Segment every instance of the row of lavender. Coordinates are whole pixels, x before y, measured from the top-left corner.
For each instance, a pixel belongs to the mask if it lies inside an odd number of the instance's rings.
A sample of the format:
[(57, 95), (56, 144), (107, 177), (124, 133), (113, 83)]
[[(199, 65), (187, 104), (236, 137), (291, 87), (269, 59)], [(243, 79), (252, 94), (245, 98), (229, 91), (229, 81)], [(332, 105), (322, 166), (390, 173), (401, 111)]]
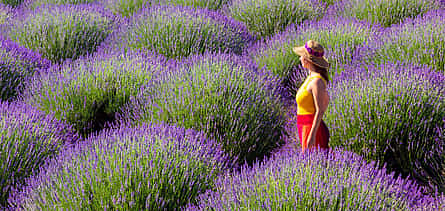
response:
[[(257, 202), (251, 198), (252, 205), (245, 205), (249, 200), (240, 198), (214, 201), (232, 185), (240, 187), (250, 186), (254, 192), (245, 194), (248, 189), (233, 189), (233, 195), (246, 194), (247, 198), (258, 196), (258, 188), (286, 181), (288, 170), (298, 167), (302, 155), (287, 156), (293, 164), (275, 163), (276, 169), (267, 164), (244, 170), (232, 177), (222, 177), (214, 184), (216, 174), (246, 161), (251, 164), (286, 141), (292, 141), (294, 129), (285, 131), (286, 119), (293, 113), (287, 113), (282, 97), (286, 98), (282, 85), (291, 90), (304, 76), (290, 74), (298, 71), (298, 61), (289, 49), (294, 45), (300, 45), (310, 38), (327, 44), (329, 61), (333, 61), (333, 109), (326, 118), (333, 133), (332, 146), (341, 146), (370, 160), (380, 160), (380, 167), (386, 163), (389, 170), (413, 177), (425, 185), (443, 190), (443, 130), (444, 126), (443, 49), (430, 46), (444, 46), (443, 10), (434, 10), (422, 17), (386, 29), (374, 24), (326, 15), (325, 19), (308, 21), (302, 25), (270, 25), (274, 30), (260, 31), (266, 27), (244, 24), (214, 11), (181, 7), (162, 6), (146, 7), (129, 19), (117, 17), (100, 6), (91, 4), (76, 6), (43, 6), (28, 12), (21, 11), (3, 26), (2, 30), (10, 40), (2, 40), (2, 67), (3, 99), (23, 101), (36, 107), (32, 110), (12, 112), (18, 105), (4, 104), (4, 132), (2, 136), (7, 142), (3, 180), (4, 199), (12, 192), (9, 203), (25, 208), (75, 207), (154, 208), (171, 208), (195, 202), (195, 197), (209, 188), (218, 190), (200, 197), (201, 207), (213, 206), (217, 209), (228, 206), (271, 207), (306, 206), (327, 198), (314, 188), (328, 190), (327, 186), (308, 186), (301, 177), (290, 180), (294, 184), (265, 189), (271, 197), (289, 187), (300, 195), (285, 194), (275, 201)], [(421, 196), (422, 188), (404, 179), (394, 180), (372, 165), (366, 167), (372, 179), (364, 179), (358, 168), (346, 162), (357, 158), (337, 152), (335, 162), (346, 163), (339, 169), (335, 167), (330, 171), (358, 174), (356, 184), (367, 184), (350, 187), (354, 182), (321, 170), (320, 174), (332, 175), (335, 181), (317, 184), (339, 184), (333, 197), (321, 202), (318, 207), (370, 207), (387, 209), (438, 206), (443, 198)], [(66, 135), (74, 140), (57, 139), (49, 147), (41, 142), (54, 135), (42, 126), (64, 124), (59, 128), (71, 128), (82, 137)], [(165, 123), (204, 132), (206, 139), (201, 135), (189, 146), (184, 146), (183, 129), (166, 126), (146, 126), (153, 123)], [(26, 113), (39, 113), (55, 117), (48, 124), (36, 125)], [(258, 19), (243, 20), (250, 23), (260, 20), (268, 23), (274, 21), (263, 11), (272, 11), (266, 3)], [(259, 181), (252, 183), (240, 176), (247, 171), (258, 172)], [(285, 175), (276, 179), (261, 173), (263, 169)], [(283, 33), (254, 43), (260, 37), (286, 29)], [(288, 205), (280, 204), (282, 197), (291, 199)], [(55, 160), (48, 159), (58, 154), (59, 147), (65, 148)], [(168, 171), (161, 170), (173, 165), (182, 166)], [(379, 183), (384, 189), (369, 191)], [(97, 55), (85, 55), (99, 47)], [(214, 153), (219, 146), (226, 155)], [(312, 171), (317, 165), (311, 164), (306, 171)], [(144, 172), (134, 166), (147, 166)], [(8, 123), (15, 119), (20, 127)], [(426, 64), (420, 68), (409, 63)], [(237, 1), (249, 7), (249, 1)], [(17, 48), (17, 43), (31, 49)], [(78, 145), (64, 144), (78, 142), (87, 138)], [(19, 136), (26, 143), (16, 142)], [(207, 159), (196, 157), (197, 152)], [(163, 164), (162, 158), (172, 162)], [(198, 163), (187, 163), (192, 158)], [(105, 126), (111, 129), (100, 132)], [(45, 170), (37, 174), (39, 167)], [(21, 125), (30, 125), (31, 130)]]

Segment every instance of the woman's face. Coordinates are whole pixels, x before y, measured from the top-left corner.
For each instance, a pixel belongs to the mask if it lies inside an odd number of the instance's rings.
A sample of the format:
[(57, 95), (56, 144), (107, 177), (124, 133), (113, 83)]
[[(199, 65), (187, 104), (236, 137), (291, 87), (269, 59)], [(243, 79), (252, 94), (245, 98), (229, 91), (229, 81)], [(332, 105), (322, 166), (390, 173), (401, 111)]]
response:
[(300, 61), (303, 68), (306, 68), (306, 60), (302, 57), (304, 56), (300, 56)]

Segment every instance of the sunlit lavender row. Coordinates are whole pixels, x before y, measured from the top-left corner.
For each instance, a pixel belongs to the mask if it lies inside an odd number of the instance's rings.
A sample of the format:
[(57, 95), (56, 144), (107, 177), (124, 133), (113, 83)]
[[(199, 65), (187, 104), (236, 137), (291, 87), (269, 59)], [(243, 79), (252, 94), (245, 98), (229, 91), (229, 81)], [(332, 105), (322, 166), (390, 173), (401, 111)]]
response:
[[(445, 210), (445, 68), (444, 64), (445, 32), (445, 1), (407, 0), (275, 0), (271, 1), (233, 0), (27, 0), (1, 0), (0, 5), (0, 137), (0, 191), (0, 209), (23, 210), (85, 209), (148, 210), (310, 210)], [(330, 63), (328, 90), (331, 102), (323, 118), (329, 128), (331, 152), (302, 154), (295, 124), (296, 116), (295, 93), (307, 74), (291, 47), (303, 45), (309, 39), (319, 41), (326, 49), (325, 56)]]
[(276, 79), (267, 72), (257, 69), (256, 65), (248, 58), (227, 54), (209, 54), (201, 56), (195, 56), (176, 64), (175, 68), (161, 74), (159, 82), (147, 87), (122, 113), (121, 121), (136, 124), (143, 122), (162, 122), (202, 131), (222, 144), (223, 148), (233, 160), (237, 160), (240, 165), (246, 161), (251, 163), (256, 159), (261, 159), (273, 149), (279, 145), (284, 121), (284, 107), (280, 100), (281, 91)]
[(126, 28), (111, 41), (111, 45), (113, 49), (137, 50), (153, 52), (160, 54), (168, 58), (176, 58), (180, 59), (195, 54), (201, 54), (207, 52), (228, 52), (237, 54), (241, 54), (244, 50), (254, 39), (243, 24), (228, 17), (218, 12), (205, 9), (198, 9), (181, 6), (154, 6), (142, 9), (135, 15), (130, 20)]
[(271, 36), (278, 32), (283, 31), (290, 23), (299, 24), (306, 20), (318, 19), (324, 15), (327, 6), (320, 0), (300, 0), (296, 1), (288, 0), (274, 0), (270, 1), (262, 0), (233, 0), (226, 10), (227, 15), (237, 20), (245, 23), (250, 32), (254, 34), (259, 38), (263, 38)]
[(34, 74), (39, 73), (40, 71), (49, 67), (51, 62), (42, 58), (39, 54), (3, 37), (0, 37), (0, 99), (3, 101), (10, 101), (15, 99), (19, 93), (20, 93), (25, 89), (26, 83), (30, 81)]
[(413, 18), (419, 15), (421, 15), (431, 10), (442, 8), (445, 6), (442, 0), (373, 0), (375, 1), (367, 0), (341, 0), (343, 1), (338, 1), (330, 8), (329, 15), (337, 16), (352, 17), (361, 20), (366, 20), (372, 23), (376, 23), (384, 27), (388, 27), (394, 24), (397, 24), (403, 21), (407, 18)]
[(423, 188), (411, 180), (407, 180), (387, 173), (385, 168), (379, 168), (375, 162), (369, 163), (359, 156), (350, 152), (339, 150), (334, 150), (327, 153), (323, 151), (316, 153), (302, 153), (298, 151), (285, 151), (262, 163), (256, 163), (251, 167), (243, 167), (240, 172), (227, 174), (216, 181), (216, 191), (210, 190), (199, 196), (199, 203), (189, 205), (187, 210), (331, 210), (409, 210), (422, 209), (433, 210), (445, 205), (443, 201), (423, 194)]
[(383, 65), (375, 66), (371, 65), (349, 66), (345, 68), (346, 72), (336, 78), (331, 86), (332, 101), (328, 111), (325, 116), (325, 120), (330, 127), (331, 132), (330, 147), (338, 146), (357, 153), (369, 160), (377, 160), (388, 165), (389, 169), (415, 178), (424, 183), (432, 183), (434, 187), (445, 190), (445, 165), (444, 155), (445, 145), (443, 137), (445, 130), (445, 89), (444, 85), (445, 75), (425, 67), (419, 67), (412, 65), (402, 65), (395, 63), (388, 63)]
[(86, 57), (83, 59), (61, 65), (54, 65), (48, 70), (33, 78), (23, 93), (20, 97), (27, 103), (35, 106), (47, 113), (53, 113), (57, 119), (69, 122), (76, 130), (85, 137), (92, 132), (99, 131), (104, 128), (107, 124), (111, 124), (122, 107), (129, 101), (131, 96), (135, 96), (140, 92), (142, 88), (156, 81), (156, 75), (163, 71), (162, 66), (165, 62), (163, 56), (153, 55), (145, 55), (141, 53), (129, 53), (116, 52), (118, 53), (104, 54)]
[(123, 127), (111, 130), (106, 130), (80, 143), (74, 147), (61, 152), (57, 157), (45, 165), (38, 175), (29, 179), (26, 186), (20, 191), (14, 192), (9, 201), (15, 208), (27, 210), (42, 210), (63, 209), (78, 210), (83, 209), (100, 210), (104, 209), (121, 210), (173, 210), (185, 205), (190, 202), (194, 202), (197, 195), (212, 187), (217, 175), (231, 164), (227, 162), (227, 158), (215, 141), (206, 138), (202, 133), (164, 125), (144, 125), (134, 128)]
[(99, 45), (111, 34), (116, 26), (117, 22), (116, 18), (106, 10), (99, 6), (83, 4), (85, 5), (63, 5), (59, 6), (49, 5), (44, 5), (32, 11), (24, 10), (19, 12), (14, 18), (12, 22), (5, 24), (0, 28), (3, 34), (10, 39), (16, 42), (22, 46), (38, 52), (45, 58), (51, 61), (60, 63), (67, 59), (76, 59), (80, 57), (94, 52)]
[(389, 28), (381, 40), (375, 40), (376, 52), (369, 60), (379, 64), (385, 63), (386, 61), (395, 62), (402, 61), (408, 64), (425, 64), (445, 74), (445, 9), (440, 10), (434, 10), (427, 13), (422, 16), (412, 19), (407, 19), (402, 23)]
[(6, 205), (6, 201), (11, 190), (25, 184), (25, 179), (30, 176), (36, 173), (45, 162), (56, 155), (60, 149), (66, 145), (72, 144), (79, 140), (77, 135), (70, 125), (58, 120), (51, 115), (47, 115), (43, 112), (31, 106), (20, 103), (12, 103), (2, 102), (0, 105), (0, 187), (1, 191), (0, 197), (0, 209)]

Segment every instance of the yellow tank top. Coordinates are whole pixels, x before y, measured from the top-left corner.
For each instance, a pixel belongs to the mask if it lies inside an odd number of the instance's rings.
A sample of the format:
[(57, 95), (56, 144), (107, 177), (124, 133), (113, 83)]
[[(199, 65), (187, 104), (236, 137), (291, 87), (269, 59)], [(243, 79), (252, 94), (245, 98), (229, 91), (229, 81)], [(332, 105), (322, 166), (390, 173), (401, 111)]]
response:
[(325, 79), (318, 75), (310, 77), (309, 78), (308, 76), (304, 82), (298, 90), (296, 95), (297, 109), (297, 115), (311, 114), (315, 114), (315, 107), (313, 97), (313, 95), (307, 91), (307, 87), (310, 82), (311, 82), (313, 78), (320, 78), (327, 84), (325, 80)]

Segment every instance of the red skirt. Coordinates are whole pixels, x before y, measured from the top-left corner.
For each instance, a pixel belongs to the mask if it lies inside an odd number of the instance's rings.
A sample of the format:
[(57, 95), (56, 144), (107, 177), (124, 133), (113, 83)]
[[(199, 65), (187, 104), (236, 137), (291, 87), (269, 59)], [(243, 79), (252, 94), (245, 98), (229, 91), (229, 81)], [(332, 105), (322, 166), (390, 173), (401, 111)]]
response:
[[(312, 127), (313, 122), (314, 118), (314, 114), (308, 114), (306, 115), (297, 115), (297, 124), (298, 134), (300, 139), (300, 143), (302, 147), (302, 151), (304, 152), (308, 147), (309, 134)], [(329, 149), (329, 131), (326, 125), (323, 120), (322, 120), (318, 128), (316, 135), (316, 139), (315, 148), (320, 147), (318, 148), (325, 149)]]

